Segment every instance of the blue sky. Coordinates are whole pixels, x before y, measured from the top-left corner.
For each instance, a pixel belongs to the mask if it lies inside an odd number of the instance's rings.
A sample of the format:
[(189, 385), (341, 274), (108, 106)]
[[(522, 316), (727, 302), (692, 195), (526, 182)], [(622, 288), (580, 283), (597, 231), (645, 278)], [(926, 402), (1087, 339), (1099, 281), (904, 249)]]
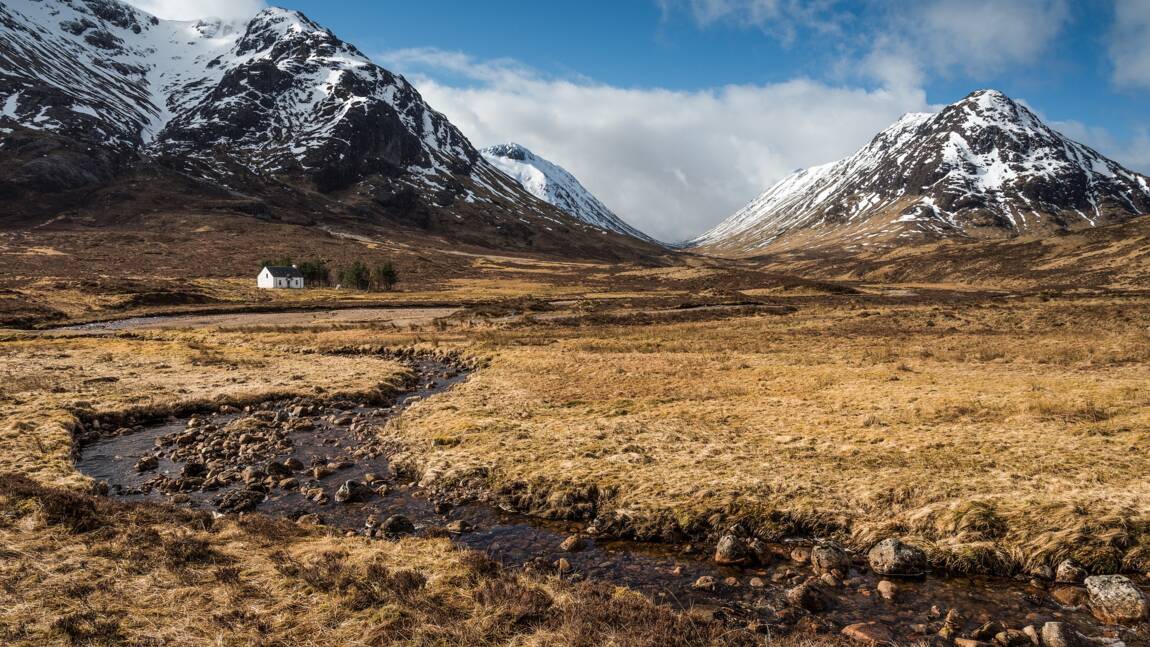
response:
[[(679, 239), (695, 235), (731, 213), (790, 171), (847, 156), (906, 111), (935, 110), (979, 88), (994, 87), (1030, 106), (1056, 128), (1139, 171), (1150, 174), (1150, 0), (583, 0), (578, 2), (423, 0), (355, 1), (273, 0), (274, 4), (300, 10), (387, 67), (407, 76), (435, 108), (443, 112), (479, 146), (516, 140), (566, 168), (623, 217), (659, 238)], [(263, 0), (134, 0), (163, 18), (254, 11)]]

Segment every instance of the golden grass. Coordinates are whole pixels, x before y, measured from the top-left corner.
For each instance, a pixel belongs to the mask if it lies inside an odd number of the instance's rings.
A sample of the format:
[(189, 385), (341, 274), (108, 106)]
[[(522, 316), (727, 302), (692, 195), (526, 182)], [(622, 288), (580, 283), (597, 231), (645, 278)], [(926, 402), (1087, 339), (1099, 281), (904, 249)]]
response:
[[(477, 553), (456, 549), (448, 540), (409, 538), (395, 542), (349, 538), (258, 516), (213, 520), (210, 515), (151, 505), (127, 506), (68, 492), (49, 490), (19, 478), (0, 477), (0, 643), (13, 646), (74, 645), (603, 645), (766, 645), (765, 639), (659, 608), (637, 595), (603, 586), (568, 584), (550, 576), (507, 573)], [(775, 644), (797, 647), (835, 642), (794, 639)]]
[(388, 430), (411, 449), (402, 459), (421, 469), (427, 486), (479, 475), (511, 502), (537, 514), (571, 516), (595, 509), (602, 519), (627, 519), (619, 528), (657, 537), (700, 531), (742, 517), (769, 534), (836, 533), (860, 549), (886, 535), (910, 536), (931, 547), (937, 565), (963, 570), (1008, 570), (1048, 563), (1072, 554), (1099, 570), (1146, 569), (1150, 534), (1150, 455), (1143, 451), (1150, 438), (1150, 319), (1143, 302), (1097, 301), (857, 308), (808, 306), (797, 314), (666, 325), (563, 328), (541, 326), (476, 333), (475, 349), (491, 357), (490, 365), (449, 397), (418, 404)]
[(0, 342), (0, 473), (19, 473), (49, 484), (81, 486), (84, 482), (70, 463), (76, 414), (107, 415), (137, 410), (163, 412), (179, 405), (199, 402), (205, 405), (257, 401), (283, 395), (360, 394), (391, 390), (406, 371), (400, 364), (380, 358), (300, 354), (294, 350), (254, 345), (243, 335), (193, 331), (157, 331), (148, 333), (99, 336), (13, 335)]

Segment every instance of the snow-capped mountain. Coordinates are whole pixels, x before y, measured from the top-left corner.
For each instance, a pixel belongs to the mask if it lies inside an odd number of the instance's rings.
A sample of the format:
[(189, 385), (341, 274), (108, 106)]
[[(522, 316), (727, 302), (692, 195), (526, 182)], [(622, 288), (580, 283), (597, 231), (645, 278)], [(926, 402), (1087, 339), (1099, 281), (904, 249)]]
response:
[(486, 161), (455, 126), (429, 106), (407, 80), (377, 65), (357, 49), (298, 12), (269, 7), (247, 22), (161, 20), (117, 0), (25, 0), (0, 4), (0, 170), (10, 177), (0, 180), (0, 195), (23, 191), (59, 193), (105, 185), (128, 169), (151, 163), (228, 191), (264, 196), (291, 189), (308, 201), (307, 213), (354, 210), (358, 218), (387, 217), (454, 235), (481, 224), (496, 235), (531, 240), (570, 233), (601, 238), (602, 232), (538, 200)]
[(907, 114), (850, 157), (837, 162), (800, 170), (780, 181), (734, 215), (689, 244), (718, 252), (745, 255), (772, 249), (806, 249), (830, 246), (863, 247), (950, 236), (998, 238), (1080, 228), (1119, 222), (1150, 211), (1150, 180), (1049, 128), (1028, 109), (995, 90), (981, 90), (935, 113)]
[(567, 170), (515, 143), (509, 143), (484, 148), (479, 151), (486, 160), (514, 179), (532, 195), (592, 225), (615, 232), (647, 240), (653, 240), (621, 219), (592, 194)]

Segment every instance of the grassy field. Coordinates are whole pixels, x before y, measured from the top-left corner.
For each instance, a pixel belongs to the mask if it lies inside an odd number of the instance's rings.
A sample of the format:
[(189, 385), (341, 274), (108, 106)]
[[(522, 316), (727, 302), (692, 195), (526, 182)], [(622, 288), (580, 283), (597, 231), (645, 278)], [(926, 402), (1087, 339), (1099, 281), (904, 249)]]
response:
[(1006, 574), (1074, 556), (1096, 572), (1150, 570), (1150, 456), (1150, 311), (1144, 298), (992, 298), (986, 295), (830, 295), (808, 287), (790, 291), (763, 286), (772, 310), (735, 306), (675, 307), (676, 278), (659, 295), (620, 288), (602, 299), (488, 301), (436, 320), (299, 322), (237, 318), (227, 328), (141, 329), (101, 334), (11, 332), (0, 338), (0, 475), (0, 642), (7, 644), (455, 644), (576, 645), (749, 644), (766, 638), (669, 612), (629, 592), (499, 569), (442, 539), (416, 538), (387, 544), (253, 517), (240, 521), (150, 505), (130, 506), (87, 495), (90, 484), (70, 463), (77, 416), (166, 412), (294, 395), (375, 397), (396, 387), (405, 367), (373, 353), (380, 346), (461, 352), (481, 365), (466, 384), (413, 406), (382, 431), (402, 449), (393, 461), (442, 493), (489, 498), (538, 516), (583, 519), (605, 532), (648, 539), (704, 539), (738, 521), (765, 538), (832, 536), (859, 550), (892, 535), (926, 546), (936, 568)]
[(457, 338), (468, 349), (491, 357), (490, 365), (448, 398), (419, 404), (389, 430), (411, 450), (405, 459), (420, 470), (427, 486), (483, 485), (511, 504), (543, 516), (595, 518), (602, 528), (649, 538), (697, 537), (740, 520), (772, 538), (810, 534), (836, 536), (859, 549), (891, 534), (911, 538), (929, 547), (936, 566), (953, 570), (1008, 573), (1074, 557), (1098, 571), (1150, 570), (1150, 485), (1140, 476), (1150, 472), (1150, 314), (1144, 300), (1019, 300), (868, 306), (853, 300), (805, 305), (795, 314), (654, 325), (517, 326)]

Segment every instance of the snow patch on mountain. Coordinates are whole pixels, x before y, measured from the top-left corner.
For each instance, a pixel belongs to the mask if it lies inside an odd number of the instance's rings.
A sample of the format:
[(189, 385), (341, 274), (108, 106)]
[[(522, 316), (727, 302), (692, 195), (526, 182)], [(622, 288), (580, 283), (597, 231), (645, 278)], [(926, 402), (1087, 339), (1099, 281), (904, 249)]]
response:
[(555, 206), (587, 223), (603, 229), (654, 242), (650, 237), (623, 221), (591, 193), (568, 171), (518, 144), (509, 143), (481, 149), (480, 153), (487, 161), (519, 183), (523, 188), (536, 197)]
[(981, 90), (936, 113), (908, 113), (856, 153), (837, 162), (798, 171), (777, 183), (727, 220), (687, 244), (738, 253), (754, 253), (793, 233), (804, 232), (813, 245), (824, 239), (850, 243), (878, 237), (897, 240), (959, 235), (1008, 236), (1105, 224), (1150, 212), (1150, 193), (1145, 178), (1052, 130), (1028, 109), (995, 90)]

